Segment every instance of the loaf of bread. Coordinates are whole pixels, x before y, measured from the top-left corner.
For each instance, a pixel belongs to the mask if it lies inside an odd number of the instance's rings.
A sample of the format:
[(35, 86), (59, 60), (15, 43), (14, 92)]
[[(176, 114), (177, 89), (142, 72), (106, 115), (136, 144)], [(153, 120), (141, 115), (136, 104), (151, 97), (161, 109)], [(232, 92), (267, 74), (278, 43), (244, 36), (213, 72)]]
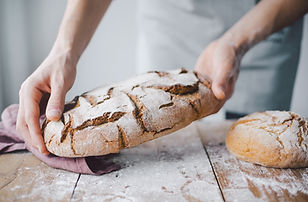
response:
[(161, 72), (153, 71), (136, 77), (129, 80), (105, 87), (100, 87), (76, 97), (70, 102), (66, 104), (61, 120), (56, 122), (47, 120), (43, 125), (42, 129), (45, 143), (48, 150), (52, 153), (58, 156), (69, 157), (80, 157), (102, 155), (110, 153), (118, 153), (121, 149), (132, 147), (175, 131), (184, 127), (196, 120), (216, 112), (218, 106), (223, 103), (215, 98), (211, 90), (211, 84), (207, 79), (203, 78), (197, 73), (192, 71), (188, 71), (183, 68), (167, 72)]
[(308, 129), (307, 120), (295, 113), (284, 111), (267, 111), (265, 112), (257, 112), (242, 118), (235, 122), (229, 131), (226, 138), (226, 145), (229, 151), (238, 158), (252, 163), (259, 164), (264, 166), (282, 168), (289, 168), (308, 167)]

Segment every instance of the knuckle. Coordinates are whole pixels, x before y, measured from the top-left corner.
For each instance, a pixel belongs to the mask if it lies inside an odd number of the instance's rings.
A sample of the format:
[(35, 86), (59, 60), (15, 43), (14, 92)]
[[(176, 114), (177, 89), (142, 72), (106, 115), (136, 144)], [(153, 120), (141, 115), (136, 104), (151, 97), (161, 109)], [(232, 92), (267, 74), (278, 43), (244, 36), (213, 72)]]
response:
[(19, 97), (20, 97), (23, 95), (23, 91), (20, 87), (19, 91), (18, 95), (19, 93)]
[(22, 83), (20, 87), (20, 89), (23, 89), (25, 87), (27, 80), (26, 80), (23, 82)]
[(31, 80), (29, 80), (29, 78), (25, 80), (21, 85), (21, 89), (23, 89), (28, 88), (29, 84), (29, 82), (31, 82)]
[(33, 83), (31, 80), (28, 79), (24, 81), (21, 85), (19, 91), (19, 95), (21, 96), (27, 91), (31, 90), (31, 89), (33, 86), (32, 82)]
[(54, 89), (59, 90), (63, 89), (65, 85), (65, 78), (61, 77), (60, 78), (56, 78), (58, 79), (52, 83), (54, 84), (52, 85)]
[(61, 91), (63, 88), (63, 83), (62, 85), (59, 81), (59, 83), (54, 84), (52, 88), (52, 91), (56, 92), (58, 95), (59, 91)]
[(24, 81), (21, 85), (19, 91), (19, 96), (22, 96), (25, 89), (26, 89), (26, 84), (27, 86), (26, 81)]

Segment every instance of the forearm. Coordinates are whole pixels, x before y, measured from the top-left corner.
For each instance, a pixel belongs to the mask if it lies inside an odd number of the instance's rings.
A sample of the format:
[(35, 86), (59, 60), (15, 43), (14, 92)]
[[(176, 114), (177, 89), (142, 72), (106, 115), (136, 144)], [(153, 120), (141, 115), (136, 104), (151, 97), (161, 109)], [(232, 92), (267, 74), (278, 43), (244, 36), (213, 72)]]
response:
[(82, 53), (87, 46), (99, 23), (102, 17), (110, 4), (111, 0), (68, 0), (66, 10), (59, 29), (58, 35), (55, 42), (54, 46), (51, 52), (56, 52), (60, 50), (66, 52), (76, 64)]
[(308, 0), (263, 0), (258, 4), (225, 33), (222, 38), (236, 48), (240, 53), (242, 55), (251, 47), (257, 43), (264, 39), (271, 34), (278, 31), (284, 27), (289, 25), (304, 15), (308, 10)]

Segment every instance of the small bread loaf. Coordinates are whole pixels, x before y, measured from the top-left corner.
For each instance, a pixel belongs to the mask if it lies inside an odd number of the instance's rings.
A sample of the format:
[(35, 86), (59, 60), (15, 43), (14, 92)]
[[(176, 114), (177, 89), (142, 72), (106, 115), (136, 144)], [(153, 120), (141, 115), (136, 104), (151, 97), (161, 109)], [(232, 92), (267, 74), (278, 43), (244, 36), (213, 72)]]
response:
[(257, 112), (242, 118), (235, 122), (229, 131), (226, 138), (226, 145), (229, 151), (238, 158), (252, 163), (259, 164), (264, 166), (282, 168), (289, 168), (308, 167), (308, 139), (307, 120), (299, 115), (292, 112), (282, 111), (267, 111), (265, 112)]
[(166, 72), (161, 72), (153, 71), (114, 85), (98, 88), (75, 97), (70, 103), (66, 104), (63, 115), (60, 121), (46, 121), (42, 129), (46, 146), (49, 151), (56, 155), (66, 157), (78, 157), (102, 155), (110, 153), (118, 153), (121, 149), (132, 147), (145, 142), (173, 132), (186, 126), (196, 120), (213, 113), (223, 103), (215, 98), (211, 90), (211, 86), (209, 81), (203, 78), (195, 72), (182, 69)]

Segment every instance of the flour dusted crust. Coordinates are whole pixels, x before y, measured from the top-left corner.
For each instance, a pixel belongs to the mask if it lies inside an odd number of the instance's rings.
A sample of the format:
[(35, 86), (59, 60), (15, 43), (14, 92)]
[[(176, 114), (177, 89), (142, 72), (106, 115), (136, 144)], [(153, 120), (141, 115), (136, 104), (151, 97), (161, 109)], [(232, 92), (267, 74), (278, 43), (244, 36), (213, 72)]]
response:
[(98, 88), (75, 97), (71, 102), (65, 105), (65, 109), (61, 120), (56, 122), (50, 121), (46, 121), (42, 128), (47, 149), (52, 153), (59, 156), (70, 157), (77, 157), (101, 155), (118, 152), (122, 149), (132, 147), (142, 143), (170, 133), (186, 126), (195, 120), (199, 119), (215, 112), (216, 108), (222, 103), (215, 98), (210, 88), (210, 82), (203, 78), (195, 72), (182, 69), (166, 72), (159, 72), (155, 71), (144, 74), (123, 82), (118, 83), (110, 86)]
[(308, 139), (307, 120), (295, 113), (284, 111), (267, 111), (265, 112), (257, 112), (242, 118), (235, 122), (229, 131), (226, 138), (226, 144), (229, 151), (240, 159), (250, 162), (270, 167), (287, 168), (308, 167)]

